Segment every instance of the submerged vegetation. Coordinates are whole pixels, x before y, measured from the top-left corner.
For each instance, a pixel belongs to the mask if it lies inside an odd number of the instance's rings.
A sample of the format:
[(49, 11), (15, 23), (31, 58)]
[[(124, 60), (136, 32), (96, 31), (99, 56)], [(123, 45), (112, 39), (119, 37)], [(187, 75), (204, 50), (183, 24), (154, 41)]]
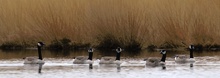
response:
[(147, 48), (149, 49), (160, 48), (172, 48), (187, 47), (191, 44), (199, 44), (201, 48), (213, 49), (218, 50), (220, 42), (220, 21), (220, 0), (0, 0), (0, 40), (1, 48), (10, 49), (31, 47), (35, 45), (34, 43), (41, 41), (46, 42), (48, 49), (78, 49), (92, 46), (100, 49), (113, 48), (120, 46), (128, 50), (139, 50)]

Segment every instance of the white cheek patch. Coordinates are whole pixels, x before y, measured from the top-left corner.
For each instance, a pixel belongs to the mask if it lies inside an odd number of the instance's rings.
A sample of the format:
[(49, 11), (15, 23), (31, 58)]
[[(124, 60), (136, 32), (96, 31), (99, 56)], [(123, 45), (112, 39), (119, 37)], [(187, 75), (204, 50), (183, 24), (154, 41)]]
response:
[(41, 46), (41, 44), (39, 43), (36, 45)]
[(189, 49), (194, 49), (194, 46), (191, 46), (190, 44)]
[(166, 54), (166, 51), (163, 51), (160, 53), (165, 54)]
[(123, 50), (120, 48), (115, 50), (118, 52), (119, 53)]
[(89, 49), (88, 52), (93, 52), (93, 49)]
[(163, 52), (163, 54), (166, 54), (166, 52)]

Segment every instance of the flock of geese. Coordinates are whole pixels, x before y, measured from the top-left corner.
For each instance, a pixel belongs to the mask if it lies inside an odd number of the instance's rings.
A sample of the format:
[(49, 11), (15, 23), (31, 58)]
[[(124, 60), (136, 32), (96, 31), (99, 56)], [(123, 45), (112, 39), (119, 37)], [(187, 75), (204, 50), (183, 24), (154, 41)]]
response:
[[(162, 50), (161, 49), (160, 54), (162, 54), (162, 58), (152, 57), (150, 57), (143, 60), (146, 61), (146, 66), (150, 66), (154, 67), (161, 66), (165, 68), (166, 52), (166, 50)], [(24, 61), (25, 59), (24, 64), (44, 64), (45, 62), (43, 60), (41, 52), (41, 48), (42, 48), (44, 44), (43, 42), (39, 42), (37, 43), (38, 53), (38, 57), (26, 57), (25, 56)], [(99, 64), (115, 64), (119, 65), (123, 62), (120, 61), (120, 57), (122, 49), (119, 46), (116, 50), (116, 56), (114, 57), (102, 57), (100, 61), (99, 60)], [(193, 56), (193, 54), (194, 46), (192, 45), (189, 46), (190, 54), (191, 55), (176, 55), (175, 58), (175, 62), (178, 63), (189, 63), (191, 64), (195, 62), (195, 60)], [(74, 64), (93, 64), (93, 50), (94, 49), (90, 48), (88, 50), (88, 56), (78, 56), (74, 58), (73, 63)]]

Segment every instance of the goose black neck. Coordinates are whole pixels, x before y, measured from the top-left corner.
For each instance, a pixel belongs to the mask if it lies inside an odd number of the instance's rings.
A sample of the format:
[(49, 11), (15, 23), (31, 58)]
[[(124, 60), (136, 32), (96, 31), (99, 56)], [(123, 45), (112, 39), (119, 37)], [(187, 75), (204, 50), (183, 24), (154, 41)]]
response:
[(89, 58), (87, 59), (92, 60), (93, 54), (93, 52), (88, 52), (89, 54)]
[(165, 62), (166, 58), (166, 54), (163, 54), (161, 60), (163, 62)]
[(190, 58), (193, 58), (193, 49), (190, 49)]
[(121, 52), (117, 52), (116, 56), (116, 60), (120, 60), (120, 56)]
[(38, 55), (40, 60), (44, 59), (42, 57), (41, 51), (41, 48), (42, 47), (38, 46)]

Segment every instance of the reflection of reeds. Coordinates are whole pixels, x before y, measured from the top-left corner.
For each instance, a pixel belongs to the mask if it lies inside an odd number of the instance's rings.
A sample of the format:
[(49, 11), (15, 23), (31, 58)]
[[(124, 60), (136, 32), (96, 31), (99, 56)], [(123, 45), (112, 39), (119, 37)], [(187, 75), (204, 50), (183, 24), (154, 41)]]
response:
[(128, 48), (132, 45), (137, 45), (141, 48), (144, 48), (151, 44), (156, 45), (161, 45), (165, 43), (172, 44), (175, 48), (175, 45), (190, 44), (190, 43), (206, 45), (207, 44), (220, 44), (219, 40), (220, 36), (219, 32), (220, 26), (220, 0), (137, 0), (139, 1), (133, 0), (0, 0), (0, 43), (11, 42), (17, 42), (20, 44), (24, 43), (33, 44), (38, 41), (44, 41), (48, 43), (54, 40), (65, 38), (69, 38), (73, 43), (81, 43), (85, 44), (89, 43), (93, 45), (99, 45), (105, 41), (106, 37), (111, 37), (114, 42), (112, 43), (124, 47), (128, 47)]

